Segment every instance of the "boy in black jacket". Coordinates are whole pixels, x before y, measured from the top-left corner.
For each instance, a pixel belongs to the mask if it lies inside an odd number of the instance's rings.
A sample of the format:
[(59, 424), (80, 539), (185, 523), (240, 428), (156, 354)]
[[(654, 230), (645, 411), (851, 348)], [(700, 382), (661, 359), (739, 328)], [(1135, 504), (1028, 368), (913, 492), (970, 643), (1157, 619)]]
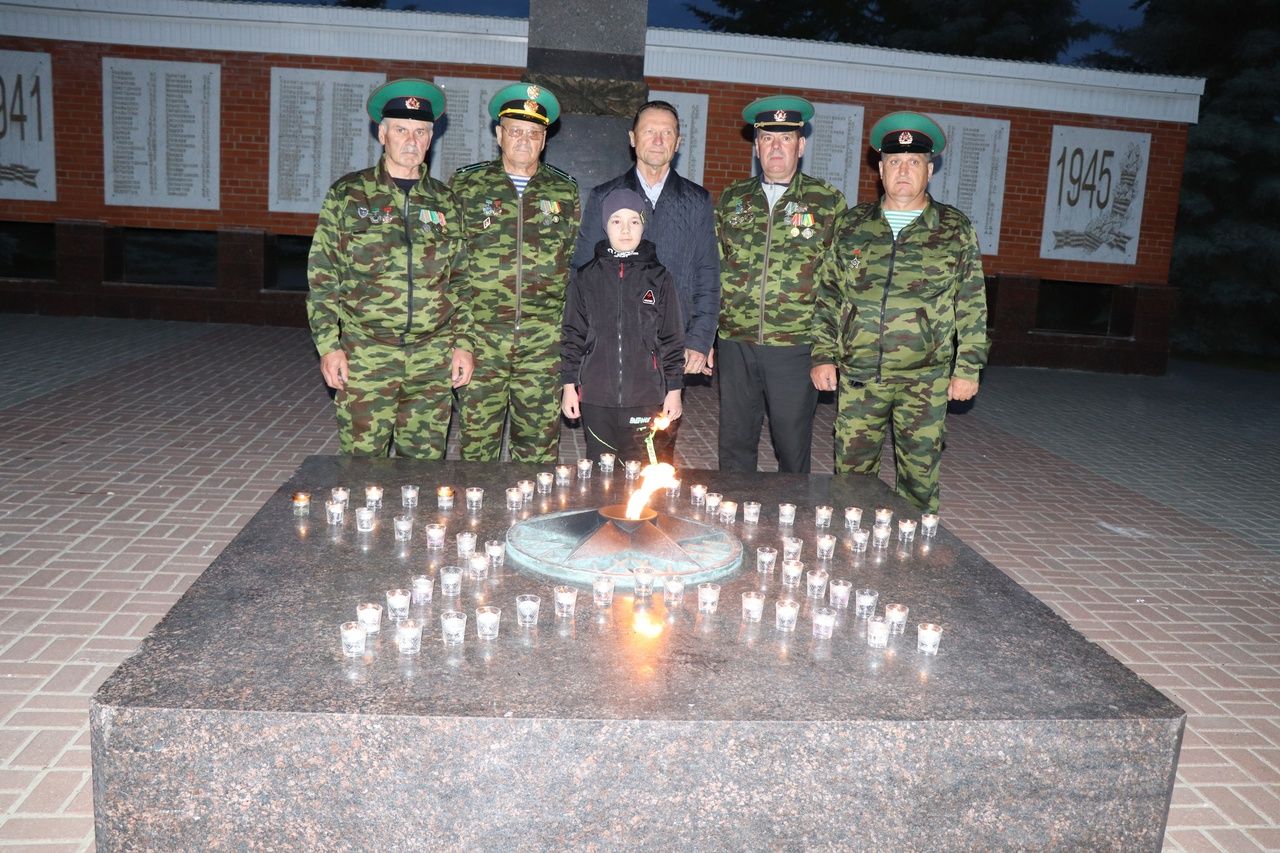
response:
[[(673, 420), (681, 416), (684, 361), (684, 326), (679, 300), (670, 274), (657, 260), (654, 245), (642, 239), (644, 201), (632, 190), (619, 188), (606, 195), (601, 211), (608, 240), (597, 243), (594, 259), (580, 267), (568, 290), (562, 328), (562, 410), (567, 418), (583, 420), (588, 456), (598, 461), (601, 452), (613, 452), (622, 460), (645, 458), (644, 443), (649, 434), (651, 419), (659, 414)], [(671, 442), (666, 432), (658, 432), (653, 440), (660, 461), (671, 462)]]

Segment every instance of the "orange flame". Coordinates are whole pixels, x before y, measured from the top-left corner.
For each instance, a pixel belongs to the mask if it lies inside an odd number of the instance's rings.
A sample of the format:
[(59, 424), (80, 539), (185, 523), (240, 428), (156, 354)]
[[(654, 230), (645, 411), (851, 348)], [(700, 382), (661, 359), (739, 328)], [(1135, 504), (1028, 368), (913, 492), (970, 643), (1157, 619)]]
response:
[(633, 624), (633, 628), (634, 632), (648, 638), (653, 638), (659, 636), (663, 630), (663, 626), (661, 622), (653, 619), (647, 610), (640, 610), (635, 613)]
[(666, 429), (670, 425), (670, 420), (667, 416), (659, 415), (653, 418), (651, 422), (651, 429), (654, 431), (658, 431)]
[(673, 466), (667, 463), (648, 464), (641, 472), (642, 483), (638, 490), (632, 495), (627, 504), (626, 515), (627, 519), (639, 519), (648, 501), (654, 492), (661, 488), (668, 488), (675, 484), (675, 470)]

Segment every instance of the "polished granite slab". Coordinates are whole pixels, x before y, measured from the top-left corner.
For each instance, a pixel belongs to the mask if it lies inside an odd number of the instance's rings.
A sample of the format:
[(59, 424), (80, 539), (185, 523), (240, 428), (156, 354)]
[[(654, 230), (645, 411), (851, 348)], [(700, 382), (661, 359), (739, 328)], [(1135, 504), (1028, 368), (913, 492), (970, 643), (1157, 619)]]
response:
[[(747, 565), (723, 582), (719, 612), (699, 615), (692, 587), (679, 608), (665, 608), (660, 592), (641, 608), (624, 592), (605, 610), (583, 590), (573, 620), (553, 617), (550, 581), (521, 575), (509, 565), (482, 580), (468, 579), (458, 602), (440, 598), (416, 613), (428, 622), (420, 655), (399, 655), (386, 625), (363, 659), (342, 656), (337, 625), (355, 616), (356, 605), (456, 561), (452, 536), (461, 529), (501, 540), (513, 519), (617, 502), (633, 488), (619, 472), (558, 488), (514, 515), (504, 507), (504, 489), (540, 469), (531, 466), (311, 457), (248, 524), (94, 697), (90, 715), (98, 849), (279, 849), (846, 848), (885, 843), (943, 849), (1160, 849), (1185, 714), (943, 528), (936, 538), (854, 555), (841, 516), (843, 506), (886, 507), (913, 518), (908, 506), (874, 478), (683, 471), (684, 493), (652, 500), (654, 509), (697, 521), (708, 520), (688, 499), (691, 483), (764, 506), (760, 525), (730, 525), (743, 544)], [(772, 618), (781, 576), (757, 574), (752, 557), (757, 544), (779, 545), (778, 501), (795, 502), (805, 564), (815, 566), (814, 506), (833, 505), (838, 546), (829, 573), (880, 591), (880, 602), (909, 605), (909, 628), (883, 651), (867, 648), (864, 621), (843, 613), (831, 640), (811, 637), (813, 600), (805, 600), (795, 634), (778, 632)], [(351, 486), (354, 500), (370, 482), (385, 486), (386, 499), (373, 534), (357, 534), (351, 513), (339, 528), (326, 524), (322, 498), (334, 484)], [(423, 486), (413, 541), (396, 544), (390, 528), (404, 482)], [(454, 602), (472, 615), (463, 646), (443, 645), (438, 615)], [(476, 639), (473, 609), (481, 603), (503, 607), (502, 630), (495, 642)], [(528, 591), (544, 598), (537, 628), (515, 626), (514, 597)], [(915, 624), (923, 620), (945, 626), (937, 657), (915, 651)], [(753, 587), (767, 595), (764, 623), (741, 622), (740, 593)], [(444, 552), (428, 551), (423, 525), (446, 522), (450, 539)], [(485, 508), (468, 514), (460, 492), (472, 484), (485, 487)], [(438, 512), (433, 490), (444, 483), (459, 490), (454, 510)], [(298, 489), (315, 495), (309, 516), (295, 516), (288, 497)], [(662, 630), (636, 631), (637, 610)]]

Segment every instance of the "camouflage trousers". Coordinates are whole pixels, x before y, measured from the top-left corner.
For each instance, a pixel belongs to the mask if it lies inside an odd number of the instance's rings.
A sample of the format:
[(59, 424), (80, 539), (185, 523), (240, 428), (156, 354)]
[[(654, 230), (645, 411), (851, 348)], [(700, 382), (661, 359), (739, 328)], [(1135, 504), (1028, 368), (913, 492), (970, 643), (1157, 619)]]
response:
[(923, 511), (937, 512), (940, 492), (939, 481), (940, 463), (945, 435), (948, 376), (898, 383), (871, 382), (861, 385), (848, 381), (842, 373), (835, 426), (835, 473), (879, 474), (882, 445), (891, 424), (893, 442), (897, 493)]
[[(560, 424), (559, 329), (556, 328), (552, 347), (540, 339), (536, 345), (526, 345), (521, 333), (504, 336), (487, 335), (475, 343), (475, 368), (471, 382), (460, 389), (461, 455), (466, 461), (497, 461), (500, 456), (504, 423), (509, 416), (509, 448), (511, 461), (550, 464), (558, 459)], [(539, 339), (551, 336), (538, 334)]]
[(337, 392), (335, 399), (341, 452), (359, 456), (386, 456), (393, 445), (398, 456), (435, 460), (444, 459), (452, 400), (450, 366), (452, 347), (448, 344), (434, 341), (405, 347), (343, 340), (349, 362), (349, 377), (344, 389)]

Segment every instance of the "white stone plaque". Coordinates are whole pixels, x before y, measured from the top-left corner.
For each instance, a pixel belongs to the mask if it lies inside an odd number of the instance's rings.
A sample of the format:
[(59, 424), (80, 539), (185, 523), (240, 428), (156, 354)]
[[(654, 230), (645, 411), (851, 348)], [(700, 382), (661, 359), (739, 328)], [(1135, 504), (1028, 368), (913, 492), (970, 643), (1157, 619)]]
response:
[(488, 105), (493, 96), (511, 81), (470, 78), (438, 77), (433, 81), (444, 90), (446, 97), (446, 114), (444, 123), (437, 122), (431, 153), (431, 175), (447, 183), (457, 169), (473, 163), (497, 159), (499, 152), (493, 130), (494, 124), (489, 114)]
[(273, 67), (271, 74), (269, 193), (268, 210), (284, 212), (314, 213), (319, 210), (329, 187), (342, 175), (374, 165), (382, 153), (365, 106), (370, 93), (385, 81), (384, 74)]
[(56, 201), (56, 192), (53, 93), (50, 55), (46, 53), (0, 50), (0, 198), (45, 201)]
[(680, 134), (683, 141), (672, 165), (680, 175), (698, 184), (702, 184), (706, 137), (707, 116), (709, 95), (687, 92), (650, 91), (649, 100), (664, 100), (675, 106), (679, 114)]
[(1002, 120), (963, 116), (931, 115), (944, 132), (947, 143), (943, 153), (935, 162), (935, 171), (929, 187), (930, 194), (939, 201), (955, 206), (969, 217), (977, 231), (982, 254), (998, 255), (1010, 122)]
[(104, 195), (106, 204), (191, 209), (217, 209), (219, 205), (220, 170), (220, 66), (216, 64), (107, 58), (103, 58)]
[(1040, 254), (1042, 258), (1129, 264), (1136, 264), (1150, 147), (1150, 134), (1056, 125), (1053, 131), (1046, 193)]

